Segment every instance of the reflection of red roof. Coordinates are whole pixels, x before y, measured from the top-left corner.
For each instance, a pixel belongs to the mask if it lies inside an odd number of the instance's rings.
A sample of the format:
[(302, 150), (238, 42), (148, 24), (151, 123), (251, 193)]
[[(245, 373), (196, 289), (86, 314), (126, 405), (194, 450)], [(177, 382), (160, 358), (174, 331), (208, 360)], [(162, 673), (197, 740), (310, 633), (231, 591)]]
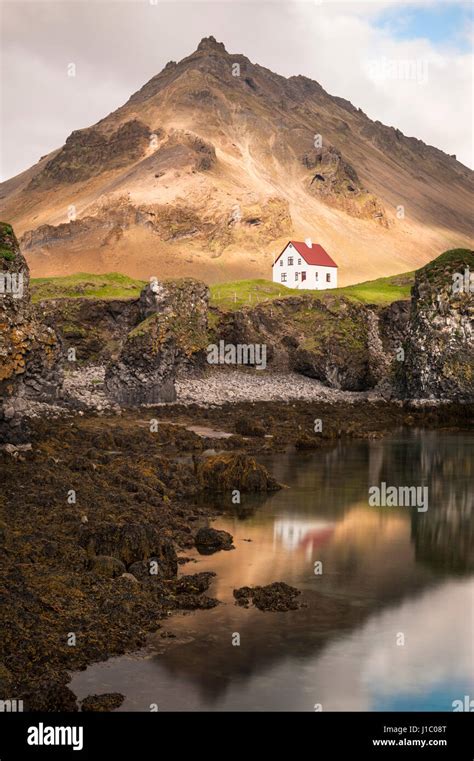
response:
[(306, 547), (309, 545), (314, 549), (326, 543), (330, 538), (334, 532), (334, 526), (330, 526), (322, 529), (313, 530), (306, 532), (299, 546)]
[[(292, 240), (288, 242), (291, 243), (297, 251), (305, 260), (307, 264), (338, 268), (338, 266), (320, 244), (313, 244), (311, 248), (306, 245), (306, 243)], [(275, 261), (276, 262), (285, 251), (288, 245), (288, 243)]]

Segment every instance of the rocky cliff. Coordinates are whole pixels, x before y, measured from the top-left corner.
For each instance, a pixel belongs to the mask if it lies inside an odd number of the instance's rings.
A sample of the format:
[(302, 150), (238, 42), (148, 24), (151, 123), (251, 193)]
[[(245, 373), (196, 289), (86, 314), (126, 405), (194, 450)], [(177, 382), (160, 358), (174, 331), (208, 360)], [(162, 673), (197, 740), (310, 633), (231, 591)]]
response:
[(208, 288), (204, 284), (189, 278), (177, 281), (161, 283), (155, 280), (143, 290), (139, 300), (139, 312), (141, 321), (127, 336), (118, 359), (110, 363), (106, 371), (105, 386), (112, 398), (122, 405), (133, 406), (140, 404), (175, 401), (176, 396), (174, 382), (177, 370), (183, 367), (196, 366), (203, 363), (203, 353), (207, 343)]
[(31, 304), (29, 288), (29, 270), (11, 225), (0, 222), (0, 441), (12, 441), (21, 438), (25, 432), (21, 413), (27, 400), (50, 400), (56, 398), (62, 379), (61, 364), (61, 345), (55, 330), (39, 321)]
[(453, 398), (466, 401), (474, 399), (474, 251), (455, 249), (446, 252), (428, 265), (417, 272), (412, 297), (406, 344), (406, 361), (404, 365), (404, 378), (407, 396), (415, 398)]

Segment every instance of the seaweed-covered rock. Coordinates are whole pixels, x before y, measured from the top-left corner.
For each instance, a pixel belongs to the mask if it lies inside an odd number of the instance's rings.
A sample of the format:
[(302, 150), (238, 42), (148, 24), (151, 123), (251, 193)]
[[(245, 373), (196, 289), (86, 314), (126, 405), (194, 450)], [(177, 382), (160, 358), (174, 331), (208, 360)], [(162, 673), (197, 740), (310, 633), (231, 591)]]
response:
[(108, 366), (105, 378), (105, 386), (111, 397), (122, 405), (129, 406), (151, 403), (172, 402), (176, 397), (174, 381), (178, 368), (182, 366), (195, 366), (204, 363), (204, 350), (208, 343), (207, 328), (208, 289), (206, 285), (190, 278), (160, 283), (155, 280), (145, 287), (140, 297), (140, 315), (143, 319), (128, 335), (118, 359)]
[(44, 325), (36, 318), (30, 300), (28, 268), (11, 225), (0, 222), (0, 441), (14, 441), (23, 439), (26, 434), (22, 413), (28, 399), (49, 401), (55, 398), (62, 381), (60, 342), (54, 330)]
[(455, 249), (446, 252), (416, 273), (405, 349), (406, 355), (404, 366), (406, 393), (411, 398), (448, 399), (454, 401), (472, 401), (474, 397), (474, 295), (472, 277), (474, 270), (474, 251)]
[(197, 464), (197, 475), (201, 488), (218, 493), (234, 490), (249, 492), (273, 491), (280, 489), (281, 485), (270, 475), (265, 467), (256, 462), (253, 458), (243, 454), (221, 453), (207, 457)]
[(106, 693), (98, 695), (89, 695), (81, 701), (81, 712), (106, 712), (115, 710), (123, 703), (125, 696), (120, 693)]
[(220, 550), (229, 550), (234, 549), (233, 542), (233, 538), (231, 534), (223, 530), (219, 530), (208, 527), (202, 527), (197, 533), (195, 537), (195, 543), (198, 550), (201, 554), (212, 554)]
[(258, 437), (264, 437), (266, 432), (264, 426), (260, 422), (245, 416), (241, 416), (243, 417), (238, 418), (235, 424), (235, 429), (237, 433), (243, 436)]
[(237, 605), (244, 607), (249, 607), (250, 603), (262, 611), (284, 612), (298, 609), (299, 605), (296, 598), (301, 594), (299, 590), (283, 582), (274, 582), (266, 586), (244, 587), (234, 590), (233, 593)]
[(150, 524), (131, 523), (120, 525), (105, 523), (95, 529), (90, 529), (87, 525), (80, 528), (80, 545), (86, 549), (93, 562), (97, 560), (96, 556), (112, 556), (119, 559), (133, 574), (137, 575), (131, 567), (136, 562), (156, 558), (160, 569), (160, 576), (164, 578), (171, 578), (176, 576), (178, 567), (176, 552), (172, 543), (168, 540), (163, 540), (155, 527)]
[(115, 578), (122, 575), (125, 571), (125, 567), (123, 563), (115, 557), (103, 555), (93, 557), (90, 561), (90, 571), (96, 575), (107, 578)]

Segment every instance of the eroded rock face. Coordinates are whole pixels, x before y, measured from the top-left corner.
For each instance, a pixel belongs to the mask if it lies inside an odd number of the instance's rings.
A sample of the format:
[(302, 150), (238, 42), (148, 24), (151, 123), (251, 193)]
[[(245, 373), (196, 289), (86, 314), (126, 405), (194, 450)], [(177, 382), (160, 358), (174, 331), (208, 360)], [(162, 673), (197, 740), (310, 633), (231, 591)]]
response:
[(77, 182), (98, 174), (102, 171), (120, 167), (140, 158), (149, 144), (150, 130), (146, 125), (136, 118), (124, 123), (110, 136), (105, 135), (97, 128), (89, 128), (72, 132), (59, 152), (48, 162), (43, 170), (31, 182), (31, 188), (48, 188), (60, 182), (69, 183)]
[(282, 370), (290, 369), (338, 389), (353, 391), (367, 390), (375, 386), (376, 380), (371, 365), (370, 315), (367, 307), (342, 298), (319, 300), (308, 294), (274, 300), (269, 303), (263, 303), (252, 309), (244, 309), (224, 315), (215, 329), (215, 341), (222, 339), (226, 342), (237, 344), (265, 344), (267, 349), (267, 362), (272, 368)]
[(417, 272), (413, 291), (406, 346), (406, 359), (404, 366), (406, 393), (411, 398), (449, 399), (455, 401), (472, 401), (474, 397), (474, 293), (470, 291), (469, 275), (474, 271), (474, 251), (455, 249), (447, 252)]
[(353, 216), (375, 220), (384, 226), (388, 228), (388, 221), (383, 207), (375, 195), (363, 188), (356, 171), (342, 156), (339, 150), (330, 145), (327, 149), (315, 149), (303, 155), (302, 160), (303, 165), (312, 171), (312, 177), (309, 186), (310, 193), (319, 197), (331, 204), (337, 206)]
[(155, 280), (145, 287), (140, 297), (139, 305), (142, 322), (130, 332), (117, 361), (110, 364), (106, 371), (105, 386), (112, 398), (124, 406), (132, 406), (174, 401), (176, 397), (174, 382), (178, 368), (184, 366), (190, 367), (204, 364), (205, 358), (204, 350), (208, 343), (207, 330), (207, 321), (209, 292), (205, 284), (190, 278), (160, 283)]
[(62, 380), (61, 365), (61, 349), (58, 337), (53, 329), (41, 323), (36, 317), (31, 305), (29, 289), (29, 270), (10, 224), (0, 223), (0, 440), (11, 441), (23, 438), (26, 432), (21, 415), (28, 399), (48, 401), (55, 398)]

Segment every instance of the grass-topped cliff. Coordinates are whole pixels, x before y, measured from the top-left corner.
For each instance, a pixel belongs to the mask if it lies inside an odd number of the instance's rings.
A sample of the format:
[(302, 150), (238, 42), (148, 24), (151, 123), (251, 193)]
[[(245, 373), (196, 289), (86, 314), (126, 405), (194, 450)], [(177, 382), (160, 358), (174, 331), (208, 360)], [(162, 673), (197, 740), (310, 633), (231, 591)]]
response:
[[(210, 286), (210, 305), (226, 311), (254, 305), (270, 300), (305, 294), (321, 299), (329, 295), (341, 295), (358, 302), (385, 305), (401, 299), (409, 298), (414, 279), (414, 273), (403, 274), (379, 279), (341, 288), (321, 291), (291, 289), (264, 279), (234, 281)], [(98, 275), (86, 273), (78, 273), (70, 276), (32, 279), (31, 283), (32, 299), (36, 302), (53, 299), (102, 299), (107, 300), (137, 298), (146, 282), (117, 273)]]

